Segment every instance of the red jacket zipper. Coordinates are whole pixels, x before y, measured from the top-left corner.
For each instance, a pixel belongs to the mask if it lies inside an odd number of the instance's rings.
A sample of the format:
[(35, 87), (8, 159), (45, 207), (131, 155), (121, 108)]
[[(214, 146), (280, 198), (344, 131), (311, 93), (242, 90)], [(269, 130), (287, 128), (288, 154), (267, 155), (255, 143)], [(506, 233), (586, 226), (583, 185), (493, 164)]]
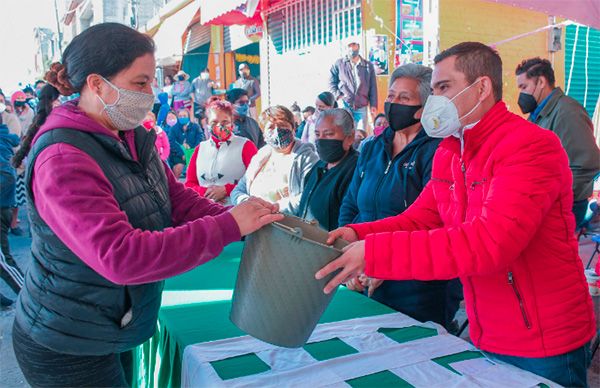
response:
[(520, 293), (514, 280), (513, 274), (511, 270), (508, 273), (508, 282), (511, 287), (512, 287), (517, 298), (522, 315), (525, 324), (527, 328), (527, 329), (531, 329), (531, 325), (526, 313), (525, 307)]

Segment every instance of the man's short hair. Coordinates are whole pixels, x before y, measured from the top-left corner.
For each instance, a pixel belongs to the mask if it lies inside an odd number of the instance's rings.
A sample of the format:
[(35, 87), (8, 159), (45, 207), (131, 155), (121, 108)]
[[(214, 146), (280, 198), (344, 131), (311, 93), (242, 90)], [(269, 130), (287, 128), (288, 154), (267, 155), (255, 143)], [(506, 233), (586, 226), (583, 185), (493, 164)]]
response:
[(226, 100), (231, 103), (234, 104), (237, 100), (243, 96), (248, 96), (248, 92), (244, 89), (238, 88), (234, 88), (229, 90), (226, 92)]
[(307, 113), (314, 114), (315, 112), (315, 108), (311, 106), (309, 106), (305, 107), (302, 111), (302, 113)]
[(555, 86), (555, 75), (550, 61), (539, 57), (524, 60), (516, 67), (515, 74), (517, 76), (525, 73), (527, 78), (532, 78), (542, 76), (544, 76), (552, 88)]
[(463, 42), (443, 51), (434, 58), (434, 63), (437, 64), (447, 58), (456, 55), (455, 68), (464, 74), (469, 83), (473, 83), (478, 77), (485, 76), (491, 79), (494, 97), (497, 103), (502, 99), (502, 61), (498, 53), (492, 48), (480, 42)]

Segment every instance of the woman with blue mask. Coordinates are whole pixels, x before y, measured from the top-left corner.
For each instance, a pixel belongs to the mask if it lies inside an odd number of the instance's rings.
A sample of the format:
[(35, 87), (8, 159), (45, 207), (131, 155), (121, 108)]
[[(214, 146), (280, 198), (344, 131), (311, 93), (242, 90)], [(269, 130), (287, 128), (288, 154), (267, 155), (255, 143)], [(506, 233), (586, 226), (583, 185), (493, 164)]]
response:
[(270, 222), (283, 218), (274, 214), (279, 208), (262, 200), (250, 199), (238, 207), (226, 208), (198, 195), (176, 180), (157, 152), (154, 131), (148, 131), (140, 125), (154, 102), (151, 86), (155, 71), (154, 43), (149, 37), (121, 24), (105, 23), (90, 27), (74, 38), (64, 51), (61, 62), (52, 64), (45, 78), (48, 82), (41, 93), (40, 106), (47, 106), (49, 95), (80, 93), (80, 97), (50, 110), (40, 109), (23, 140), (23, 157), (30, 151), (26, 182), (32, 237), (32, 258), (17, 304), (12, 335), (16, 358), (27, 382), (32, 386), (67, 386), (124, 387), (132, 384), (133, 349), (148, 340), (155, 332), (164, 279), (186, 272), (216, 257), (226, 245)]
[(190, 121), (190, 115), (189, 110), (182, 108), (177, 113), (177, 123), (169, 130), (169, 140), (171, 148), (171, 152), (169, 158), (169, 164), (172, 168), (175, 177), (179, 179), (187, 163), (187, 155), (205, 139), (204, 131), (199, 125)]
[(231, 202), (238, 205), (252, 196), (279, 204), (281, 211), (293, 214), (297, 213), (304, 186), (306, 176), (319, 159), (312, 144), (303, 143), (297, 140), (294, 135), (294, 117), (292, 111), (280, 105), (268, 108), (260, 117), (266, 143), (253, 158), (244, 176), (231, 193)]

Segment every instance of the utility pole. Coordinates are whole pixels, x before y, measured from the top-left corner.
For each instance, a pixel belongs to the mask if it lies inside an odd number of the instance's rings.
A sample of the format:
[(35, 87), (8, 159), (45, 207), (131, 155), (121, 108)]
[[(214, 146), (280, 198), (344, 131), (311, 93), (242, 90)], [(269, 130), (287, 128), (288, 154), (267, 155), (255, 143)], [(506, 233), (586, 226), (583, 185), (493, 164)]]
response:
[(54, 6), (56, 23), (57, 31), (57, 43), (60, 55), (61, 58), (63, 53), (62, 46), (62, 35), (58, 11), (57, 0), (54, 0)]

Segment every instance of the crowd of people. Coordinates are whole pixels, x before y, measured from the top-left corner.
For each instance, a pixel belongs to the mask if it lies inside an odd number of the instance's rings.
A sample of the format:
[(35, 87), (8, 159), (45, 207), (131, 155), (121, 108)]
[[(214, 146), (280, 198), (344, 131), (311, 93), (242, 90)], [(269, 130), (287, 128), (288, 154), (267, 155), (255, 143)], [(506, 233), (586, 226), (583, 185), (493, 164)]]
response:
[[(258, 112), (260, 89), (247, 64), (239, 65), (239, 78), (222, 94), (206, 68), (193, 80), (182, 70), (164, 78), (163, 88), (156, 81), (153, 40), (121, 24), (106, 23), (90, 27), (73, 40), (43, 80), (0, 100), (0, 172), (2, 179), (2, 278), (19, 293), (13, 339), (18, 362), (30, 385), (121, 386), (130, 381), (131, 350), (154, 334), (163, 280), (189, 270), (217, 256), (226, 245), (287, 214), (307, 219), (330, 232), (330, 243), (340, 236), (351, 243), (345, 253), (316, 274), (318, 279), (340, 270), (324, 291), (330, 292), (341, 283), (417, 320), (437, 322), (456, 334), (455, 315), (464, 297), (473, 344), (488, 354), (567, 386), (585, 386), (590, 342), (595, 333), (595, 320), (577, 248), (576, 230), (582, 226), (600, 166), (600, 155), (586, 110), (557, 86), (550, 61), (538, 58), (525, 59), (515, 70), (521, 110), (529, 120), (508, 111), (503, 99), (502, 62), (497, 52), (481, 43), (463, 42), (437, 55), (434, 68), (416, 64), (401, 65), (391, 73), (383, 111), (379, 113), (374, 65), (360, 56), (359, 42), (349, 42), (347, 54), (331, 66), (330, 81), (315, 98), (314, 107), (273, 105)], [(9, 252), (8, 233), (20, 234), (17, 210), (26, 200), (31, 226), (33, 260), (25, 278)]]

